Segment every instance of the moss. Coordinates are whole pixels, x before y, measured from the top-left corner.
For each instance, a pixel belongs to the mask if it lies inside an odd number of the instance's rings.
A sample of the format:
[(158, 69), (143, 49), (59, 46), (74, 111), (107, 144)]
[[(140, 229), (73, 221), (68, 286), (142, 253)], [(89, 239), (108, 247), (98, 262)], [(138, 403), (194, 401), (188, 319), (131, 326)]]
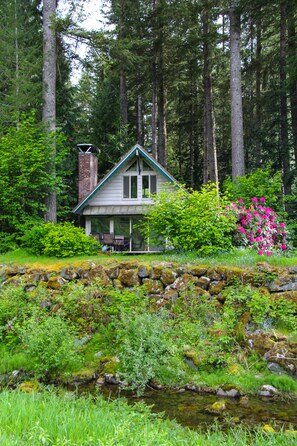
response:
[(40, 390), (40, 385), (38, 381), (36, 380), (31, 380), (29, 381), (25, 381), (21, 383), (18, 387), (21, 392), (28, 393), (32, 393)]
[(235, 329), (235, 337), (238, 342), (241, 342), (245, 340), (245, 328), (250, 319), (251, 314), (249, 313), (251, 312), (245, 312), (240, 318), (237, 325)]
[(110, 360), (105, 363), (103, 368), (101, 372), (103, 374), (115, 374), (117, 370), (118, 362), (116, 358), (114, 357), (113, 356)]

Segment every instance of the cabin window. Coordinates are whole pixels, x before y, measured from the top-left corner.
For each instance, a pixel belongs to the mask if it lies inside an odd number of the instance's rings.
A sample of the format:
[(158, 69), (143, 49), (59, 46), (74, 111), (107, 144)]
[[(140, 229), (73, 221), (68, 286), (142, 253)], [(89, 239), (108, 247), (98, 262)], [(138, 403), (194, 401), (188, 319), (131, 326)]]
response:
[(156, 193), (156, 175), (143, 175), (142, 178), (142, 197), (145, 198), (149, 198), (150, 195)]
[(137, 176), (132, 175), (130, 176), (124, 176), (123, 179), (123, 198), (137, 198)]
[(92, 234), (105, 233), (109, 233), (110, 231), (110, 218), (108, 217), (102, 217), (92, 216), (91, 219), (91, 232)]

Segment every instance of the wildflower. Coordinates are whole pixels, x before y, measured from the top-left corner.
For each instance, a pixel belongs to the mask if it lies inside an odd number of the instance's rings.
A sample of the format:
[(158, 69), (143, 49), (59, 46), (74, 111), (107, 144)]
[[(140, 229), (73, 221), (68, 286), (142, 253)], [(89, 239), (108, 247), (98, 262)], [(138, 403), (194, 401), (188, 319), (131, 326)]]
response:
[(239, 204), (243, 204), (244, 202), (242, 198), (241, 197), (238, 201)]
[(264, 197), (260, 197), (260, 202), (265, 202), (266, 201)]
[(263, 255), (264, 252), (261, 248), (258, 252), (259, 255)]
[(279, 226), (282, 228), (286, 227), (285, 226), (285, 224), (283, 221), (282, 224), (281, 222)]
[(254, 203), (257, 203), (258, 201), (257, 197), (254, 197), (250, 200)]
[(266, 254), (268, 256), (272, 256), (272, 252), (271, 251), (267, 251)]

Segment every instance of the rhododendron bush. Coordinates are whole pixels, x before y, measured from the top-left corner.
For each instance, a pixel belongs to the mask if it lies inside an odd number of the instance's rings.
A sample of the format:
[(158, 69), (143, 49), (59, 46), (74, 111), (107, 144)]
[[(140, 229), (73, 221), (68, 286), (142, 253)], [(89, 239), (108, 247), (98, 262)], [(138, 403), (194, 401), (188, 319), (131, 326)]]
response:
[(258, 198), (255, 196), (247, 206), (241, 198), (236, 202), (232, 203), (231, 207), (234, 211), (237, 218), (237, 223), (234, 236), (235, 244), (238, 246), (253, 248), (257, 249), (258, 254), (262, 255), (264, 254), (270, 256), (274, 253), (283, 253), (287, 251), (288, 247), (288, 232), (285, 223), (280, 221), (276, 212), (271, 208), (266, 206), (264, 197)]

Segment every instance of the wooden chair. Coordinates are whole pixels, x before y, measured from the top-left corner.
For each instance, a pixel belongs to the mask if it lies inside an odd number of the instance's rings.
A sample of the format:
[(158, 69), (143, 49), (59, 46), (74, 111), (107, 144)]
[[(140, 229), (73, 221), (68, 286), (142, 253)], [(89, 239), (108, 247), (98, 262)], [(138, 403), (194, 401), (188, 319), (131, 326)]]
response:
[(112, 246), (114, 245), (114, 241), (113, 234), (109, 233), (103, 233), (102, 236), (102, 244), (105, 245)]
[(125, 242), (124, 238), (125, 239), (123, 235), (116, 235), (113, 240), (113, 244), (115, 251), (123, 251), (124, 249)]

